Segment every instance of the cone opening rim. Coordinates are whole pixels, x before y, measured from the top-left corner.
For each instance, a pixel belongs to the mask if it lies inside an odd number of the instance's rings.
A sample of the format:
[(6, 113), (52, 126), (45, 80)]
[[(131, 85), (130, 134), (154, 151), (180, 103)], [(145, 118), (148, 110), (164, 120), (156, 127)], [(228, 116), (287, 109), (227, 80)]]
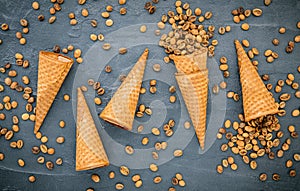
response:
[(126, 124), (122, 124), (122, 122), (114, 119), (114, 118), (111, 117), (107, 115), (101, 115), (100, 117), (107, 122), (122, 129), (129, 131), (131, 131), (131, 129), (124, 126), (128, 125)]
[(179, 77), (186, 76), (195, 75), (201, 73), (199, 74), (207, 75), (208, 73), (208, 69), (204, 69), (206, 70), (200, 70), (190, 73), (186, 74), (186, 73), (179, 71), (181, 72), (176, 72), (175, 74), (176, 78), (178, 75)]
[(42, 56), (47, 59), (50, 60), (57, 59), (57, 61), (64, 63), (70, 63), (72, 64), (74, 62), (72, 58), (69, 57), (62, 54), (52, 52), (44, 51), (40, 51), (40, 56)]
[(99, 161), (95, 164), (88, 164), (83, 167), (78, 167), (76, 164), (76, 171), (81, 171), (94, 169), (96, 168), (100, 168), (104, 167), (109, 166), (109, 161), (104, 162), (106, 161), (101, 162)]
[(181, 55), (171, 54), (169, 55), (170, 59), (174, 60), (174, 58), (179, 57), (184, 57), (189, 58), (194, 55), (194, 56), (197, 55), (203, 55), (207, 56), (208, 50), (206, 47), (202, 47), (202, 48), (195, 51), (189, 54)]
[(279, 113), (280, 112), (277, 108), (276, 110), (272, 110), (270, 113), (270, 111), (266, 111), (261, 113), (256, 113), (255, 115), (251, 115), (251, 116), (246, 118), (246, 115), (245, 118), (245, 122), (249, 122), (250, 121), (264, 116), (264, 117), (268, 115), (274, 115)]

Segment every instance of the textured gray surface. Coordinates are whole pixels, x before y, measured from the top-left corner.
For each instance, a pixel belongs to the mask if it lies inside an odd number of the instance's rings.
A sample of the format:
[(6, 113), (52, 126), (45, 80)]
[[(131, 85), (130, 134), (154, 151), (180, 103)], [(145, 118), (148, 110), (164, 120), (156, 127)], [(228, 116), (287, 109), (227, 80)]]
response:
[[(157, 22), (162, 14), (173, 8), (174, 1), (167, 0), (159, 2), (155, 15), (149, 15), (143, 8), (145, 1), (128, 1), (126, 5), (128, 12), (125, 16), (118, 15), (117, 11), (121, 6), (115, 1), (101, 1), (91, 0), (83, 6), (79, 6), (75, 0), (65, 2), (62, 6), (62, 11), (56, 14), (57, 18), (56, 22), (50, 26), (46, 21), (49, 17), (48, 9), (51, 5), (50, 1), (40, 2), (41, 8), (37, 11), (31, 10), (31, 1), (17, 2), (19, 1), (0, 0), (0, 25), (4, 22), (9, 24), (11, 30), (4, 32), (0, 30), (0, 38), (4, 41), (0, 48), (0, 65), (9, 62), (14, 63), (14, 52), (21, 52), (31, 63), (30, 67), (25, 70), (13, 65), (19, 74), (16, 80), (20, 81), (20, 76), (25, 74), (30, 76), (32, 86), (36, 92), (38, 50), (51, 50), (55, 43), (65, 48), (69, 43), (81, 48), (85, 57), (90, 63), (85, 62), (81, 65), (74, 64), (55, 101), (46, 119), (41, 131), (50, 138), (48, 145), (56, 148), (56, 154), (52, 156), (46, 156), (46, 160), (54, 161), (57, 157), (61, 157), (65, 160), (63, 166), (57, 167), (52, 171), (48, 171), (44, 166), (36, 163), (37, 156), (31, 154), (31, 147), (40, 143), (33, 136), (33, 123), (28, 121), (19, 123), (21, 130), (12, 140), (23, 139), (25, 144), (22, 150), (14, 150), (9, 147), (9, 143), (0, 136), (0, 152), (5, 153), (5, 160), (0, 162), (0, 189), (5, 190), (84, 190), (90, 186), (98, 190), (114, 190), (115, 183), (120, 182), (124, 183), (126, 190), (135, 190), (134, 185), (130, 177), (124, 177), (118, 171), (119, 162), (123, 160), (121, 153), (125, 156), (124, 164), (132, 167), (130, 175), (141, 174), (143, 181), (143, 186), (140, 190), (166, 190), (171, 184), (171, 179), (177, 172), (181, 172), (187, 184), (185, 188), (176, 187), (180, 190), (299, 190), (299, 175), (294, 178), (288, 177), (288, 171), (284, 166), (284, 161), (292, 157), (293, 152), (299, 152), (299, 139), (292, 140), (293, 144), (283, 158), (271, 161), (265, 157), (257, 160), (259, 166), (256, 170), (252, 170), (241, 161), (239, 156), (235, 157), (239, 168), (236, 172), (226, 169), (222, 175), (217, 174), (215, 170), (216, 165), (220, 163), (222, 159), (233, 154), (229, 152), (223, 153), (219, 150), (220, 145), (227, 140), (216, 141), (212, 138), (208, 140), (212, 145), (204, 154), (199, 154), (199, 146), (195, 136), (191, 137), (192, 129), (186, 132), (169, 147), (174, 149), (183, 147), (184, 151), (183, 157), (172, 159), (171, 150), (160, 156), (163, 164), (159, 166), (159, 172), (153, 173), (144, 167), (151, 157), (151, 152), (136, 161), (125, 155), (122, 149), (117, 150), (128, 144), (132, 145), (137, 149), (150, 151), (156, 141), (164, 141), (168, 140), (165, 136), (155, 137), (150, 134), (139, 135), (133, 132), (127, 132), (108, 124), (97, 118), (98, 130), (108, 135), (112, 141), (118, 143), (119, 147), (112, 147), (107, 139), (102, 139), (113, 164), (108, 167), (82, 172), (75, 172), (75, 122), (73, 114), (76, 100), (73, 87), (85, 84), (84, 77), (88, 78), (93, 73), (98, 74), (99, 79), (106, 90), (106, 94), (101, 97), (104, 103), (101, 107), (92, 107), (94, 114), (101, 111), (120, 84), (117, 80), (120, 73), (126, 74), (146, 46), (150, 48), (148, 67), (146, 71), (145, 79), (158, 78), (158, 95), (143, 95), (139, 101), (147, 105), (154, 104), (154, 110), (161, 113), (159, 120), (147, 117), (135, 121), (134, 128), (140, 123), (148, 124), (149, 128), (159, 122), (164, 124), (169, 118), (188, 120), (186, 116), (186, 109), (181, 107), (182, 102), (179, 91), (177, 92), (179, 100), (174, 104), (168, 103), (168, 83), (176, 85), (173, 75), (175, 69), (172, 64), (163, 64), (162, 60), (165, 55), (162, 49), (156, 46), (157, 39), (153, 38), (151, 43), (135, 43), (129, 49), (128, 55), (119, 56), (116, 51), (109, 60), (109, 64), (114, 68), (111, 74), (103, 73), (102, 68), (105, 64), (102, 58), (106, 53), (88, 55), (96, 46), (103, 46), (101, 42), (95, 43), (88, 38), (90, 33), (103, 33), (109, 42), (109, 35), (130, 26)], [(226, 80), (228, 87), (226, 91), (232, 90), (240, 93), (235, 51), (233, 43), (234, 39), (248, 39), (253, 47), (257, 47), (261, 53), (256, 59), (260, 62), (259, 69), (260, 74), (269, 73), (271, 78), (270, 82), (274, 85), (277, 80), (286, 78), (287, 73), (293, 72), (298, 83), (300, 78), (296, 70), (300, 62), (300, 49), (297, 43), (293, 53), (288, 55), (284, 52), (285, 44), (300, 32), (296, 27), (296, 22), (300, 20), (300, 1), (292, 0), (286, 1), (282, 0), (273, 2), (269, 7), (265, 7), (262, 0), (249, 2), (227, 1), (209, 1), (190, 1), (192, 8), (201, 7), (203, 11), (212, 11), (214, 15), (212, 19), (205, 22), (205, 27), (211, 24), (217, 26), (231, 25), (232, 31), (222, 36), (215, 35), (219, 42), (215, 57), (216, 61), (225, 54), (228, 58), (231, 77)], [(246, 20), (250, 25), (250, 30), (246, 32), (241, 30), (239, 25), (232, 22), (231, 10), (240, 6), (251, 9), (256, 7), (263, 8), (263, 16), (258, 18), (252, 16)], [(299, 106), (299, 101), (294, 98), (287, 103), (286, 109), (288, 116), (279, 119), (285, 133), (283, 140), (288, 137), (287, 128), (288, 124), (294, 124), (299, 132), (299, 117), (293, 119), (290, 115), (291, 111)], [(242, 112), (242, 103), (224, 99), (225, 107), (218, 108), (218, 112), (226, 110), (225, 119), (237, 120), (237, 114)], [(25, 110), (21, 94), (15, 92), (6, 87), (5, 91), (0, 94), (0, 98), (9, 95), (20, 104), (18, 108), (9, 112), (4, 111), (9, 116), (16, 115), (20, 116)], [(20, 18), (26, 18), (30, 24), (30, 33), (25, 35), (28, 42), (25, 46), (19, 45), (14, 33), (23, 29), (19, 24)], [(129, 32), (127, 36), (121, 33), (113, 39), (112, 45), (123, 46), (140, 38), (149, 41), (149, 36), (136, 38), (135, 34), (142, 34)], [(111, 28), (105, 27), (104, 22), (100, 15), (108, 4), (114, 5), (116, 11), (111, 14), (115, 23)], [(257, 178), (260, 172), (265, 172), (270, 176), (275, 172), (280, 173), (282, 181), (276, 182), (269, 180), (261, 184)], [(279, 58), (273, 64), (267, 64), (262, 52), (269, 48), (279, 53)], [(208, 125), (223, 119), (220, 115), (215, 119), (211, 118), (214, 107), (213, 95), (210, 95), (208, 110)], [(73, 10), (79, 22), (77, 26), (72, 27), (68, 24), (69, 20), (67, 14)], [(219, 71), (214, 69), (216, 63), (214, 59), (210, 59), (210, 77), (219, 76)], [(152, 64), (158, 62), (162, 64), (162, 71), (158, 74), (154, 73), (151, 68)], [(98, 173), (101, 177), (101, 182), (96, 184), (90, 178), (91, 173)], [(65, 136), (66, 142), (62, 145), (57, 145), (54, 140), (58, 136)], [(148, 146), (141, 146), (140, 142), (143, 136), (147, 136), (151, 139)], [(80, 14), (80, 10), (85, 7), (89, 10), (90, 16), (84, 19)], [(158, 175), (162, 176), (163, 180), (160, 184), (155, 185), (151, 180)], [(27, 165), (23, 168), (17, 166), (17, 158), (23, 158)], [(98, 28), (92, 28), (88, 22), (94, 18), (98, 20)], [(0, 121), (0, 127), (11, 127), (11, 120)], [(37, 181), (33, 184), (29, 183), (27, 179), (30, 174), (35, 174)], [(107, 173), (112, 170), (116, 172), (116, 179), (108, 180)], [(278, 38), (281, 42), (278, 47), (274, 47), (271, 42), (273, 37)], [(41, 13), (45, 14), (46, 19), (43, 23), (36, 20), (37, 16)], [(71, 95), (72, 101), (67, 102), (63, 101), (63, 96), (66, 92)], [(287, 27), (287, 32), (282, 35), (277, 32), (279, 26)], [(66, 127), (62, 129), (58, 127), (59, 120), (66, 120)], [(290, 87), (284, 87), (283, 92), (294, 92)], [(90, 103), (93, 96), (89, 90), (87, 97)], [(177, 125), (175, 134), (182, 130), (182, 126)], [(207, 130), (212, 134), (219, 126)], [(295, 163), (293, 168), (300, 170), (299, 163)], [(0, 74), (1, 85), (6, 75)], [(149, 80), (145, 80), (143, 86), (148, 87)], [(99, 65), (90, 64), (98, 59)], [(116, 39), (125, 38), (118, 43)], [(164, 109), (159, 108), (162, 102)], [(150, 129), (145, 128), (145, 133)], [(275, 94), (276, 100), (279, 94)], [(165, 112), (166, 118), (162, 117)], [(186, 141), (187, 137), (192, 139)]]

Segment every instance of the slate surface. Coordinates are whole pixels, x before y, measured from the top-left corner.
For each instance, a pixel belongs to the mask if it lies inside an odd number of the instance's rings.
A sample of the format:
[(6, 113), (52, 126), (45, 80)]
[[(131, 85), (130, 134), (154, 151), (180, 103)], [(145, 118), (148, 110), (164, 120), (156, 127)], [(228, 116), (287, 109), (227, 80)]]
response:
[[(214, 16), (203, 25), (231, 26), (232, 31), (222, 36), (215, 34), (218, 41), (215, 58), (208, 60), (210, 72), (210, 90), (208, 110), (208, 134), (206, 150), (200, 152), (197, 140), (193, 133), (193, 129), (185, 130), (182, 123), (189, 119), (179, 91), (175, 92), (178, 100), (175, 104), (169, 104), (168, 85), (177, 85), (174, 76), (175, 68), (173, 64), (164, 64), (162, 59), (165, 55), (163, 49), (157, 46), (158, 38), (153, 35), (155, 24), (165, 12), (173, 8), (174, 0), (159, 1), (155, 14), (149, 15), (143, 8), (145, 1), (128, 1), (125, 6), (129, 12), (123, 17), (117, 12), (121, 6), (115, 1), (90, 0), (84, 6), (79, 6), (76, 1), (66, 1), (62, 6), (62, 10), (56, 14), (57, 20), (53, 25), (48, 24), (50, 1), (40, 2), (40, 9), (36, 11), (31, 9), (31, 1), (18, 1), (0, 0), (0, 24), (7, 22), (10, 27), (10, 31), (0, 31), (0, 39), (4, 40), (0, 47), (0, 66), (9, 61), (13, 64), (12, 68), (18, 71), (17, 82), (23, 74), (30, 76), (32, 86), (36, 97), (38, 51), (43, 50), (51, 50), (56, 43), (62, 47), (72, 44), (82, 50), (84, 57), (84, 63), (80, 65), (75, 63), (61, 89), (40, 131), (49, 137), (48, 146), (56, 148), (56, 154), (45, 158), (54, 161), (58, 157), (62, 157), (64, 161), (63, 166), (55, 167), (53, 171), (49, 171), (42, 165), (37, 164), (35, 155), (31, 154), (31, 147), (40, 144), (33, 136), (33, 123), (29, 121), (20, 121), (20, 132), (16, 134), (12, 140), (24, 139), (24, 146), (22, 150), (8, 148), (10, 143), (0, 136), (0, 152), (5, 153), (5, 160), (0, 162), (0, 189), (6, 190), (84, 190), (89, 187), (99, 190), (114, 190), (116, 182), (122, 182), (125, 186), (124, 190), (135, 190), (134, 184), (131, 180), (131, 175), (140, 174), (144, 184), (140, 190), (167, 190), (171, 185), (171, 178), (178, 172), (182, 172), (187, 187), (182, 188), (177, 186), (178, 190), (300, 190), (299, 177), (290, 178), (283, 162), (292, 157), (293, 153), (299, 152), (299, 139), (293, 140), (290, 149), (282, 158), (271, 161), (265, 157), (257, 159), (258, 169), (252, 170), (243, 163), (240, 157), (236, 156), (235, 160), (239, 167), (235, 172), (228, 169), (221, 175), (217, 174), (215, 169), (222, 159), (233, 154), (230, 152), (222, 153), (219, 148), (222, 143), (226, 142), (225, 138), (215, 141), (216, 130), (222, 126), (224, 119), (238, 120), (237, 115), (242, 112), (241, 101), (226, 100), (226, 91), (234, 91), (240, 93), (236, 56), (233, 43), (234, 39), (248, 39), (253, 47), (257, 47), (261, 54), (255, 58), (259, 61), (259, 74), (270, 73), (270, 83), (275, 84), (278, 79), (285, 79), (288, 73), (295, 73), (295, 81), (299, 82), (300, 77), (296, 70), (300, 63), (300, 51), (297, 43), (293, 53), (287, 55), (284, 51), (287, 42), (300, 32), (295, 25), (300, 19), (300, 0), (287, 0), (275, 1), (268, 7), (264, 6), (262, 0), (258, 1), (190, 1), (191, 8), (200, 7), (204, 12), (212, 11)], [(97, 116), (109, 100), (120, 84), (118, 78), (120, 74), (127, 74), (145, 47), (150, 49), (149, 60), (144, 79), (143, 86), (149, 88), (149, 79), (158, 79), (158, 93), (154, 95), (146, 94), (141, 96), (139, 102), (152, 107), (154, 115), (135, 120), (133, 132), (127, 132), (101, 121)], [(92, 103), (95, 93), (90, 89), (86, 94), (90, 107), (112, 164), (109, 167), (82, 172), (75, 172), (75, 122), (74, 117), (76, 105), (75, 87), (87, 84), (86, 79), (92, 77), (100, 81), (107, 93), (101, 97), (104, 104), (96, 108)], [(257, 7), (263, 9), (263, 16), (258, 18), (253, 16), (245, 20), (250, 24), (250, 30), (246, 32), (240, 29), (240, 25), (232, 22), (231, 10), (240, 6), (251, 9)], [(211, 86), (223, 80), (216, 61), (224, 54), (228, 59), (231, 77), (225, 80), (229, 86), (217, 96), (211, 94)], [(16, 115), (20, 117), (25, 111), (22, 95), (5, 87), (5, 91), (0, 93), (0, 98), (9, 95), (20, 103), (18, 108), (4, 113), (8, 116), (6, 120), (0, 122), (0, 127), (10, 127), (12, 123), (9, 116)], [(294, 124), (299, 132), (299, 118), (292, 118), (290, 114), (293, 109), (299, 108), (299, 101), (293, 97), (286, 105), (287, 116), (280, 118), (282, 129), (285, 133), (283, 140), (289, 137), (287, 129), (287, 125)], [(149, 132), (152, 126), (160, 127), (171, 118), (176, 120), (175, 134), (169, 139), (163, 135), (155, 137)], [(14, 33), (23, 30), (18, 21), (25, 17), (29, 22), (29, 34), (25, 35), (28, 43), (24, 46), (19, 45)], [(93, 42), (88, 38), (91, 33), (103, 33), (106, 37), (106, 41), (112, 43), (112, 50), (105, 52), (100, 48), (104, 42)], [(150, 157), (155, 141), (169, 141), (169, 148), (165, 151), (159, 151), (160, 158), (156, 162)], [(106, 27), (100, 14), (108, 4), (113, 5), (115, 10), (111, 16), (115, 23), (111, 28)], [(29, 69), (22, 69), (15, 65), (14, 54), (20, 51), (30, 62)], [(268, 48), (278, 52), (280, 58), (271, 64), (267, 64), (262, 53)], [(130, 177), (124, 177), (118, 171), (119, 165), (126, 165), (131, 168)], [(69, 25), (68, 13), (74, 11), (79, 23), (73, 27)], [(123, 148), (127, 145), (132, 145), (137, 152), (131, 157), (125, 154)], [(152, 162), (159, 164), (159, 171), (154, 173), (145, 168)], [(269, 176), (268, 181), (262, 183), (257, 179), (260, 172), (266, 172)], [(89, 176), (97, 172), (101, 177), (101, 183), (93, 183)], [(173, 158), (172, 151), (179, 148), (184, 150), (183, 157)], [(162, 69), (159, 73), (152, 72), (153, 63), (161, 63)], [(59, 136), (65, 136), (66, 142), (62, 145), (57, 145), (54, 140)], [(128, 54), (119, 56), (117, 47), (128, 47)], [(275, 172), (281, 174), (281, 181), (273, 182), (270, 177)], [(147, 135), (150, 140), (149, 146), (141, 146), (140, 140)], [(144, 23), (149, 27), (146, 34), (139, 33), (138, 28)], [(113, 73), (107, 74), (102, 69), (107, 63), (113, 67)], [(84, 19), (80, 14), (81, 8), (88, 8), (90, 15)], [(26, 180), (30, 174), (35, 174), (37, 180), (33, 185)], [(152, 180), (157, 174), (163, 178), (161, 184), (154, 184)], [(142, 134), (137, 134), (136, 129), (139, 124), (144, 124), (145, 128)], [(18, 158), (23, 158), (27, 164), (22, 168), (17, 165)], [(98, 28), (92, 28), (89, 24), (91, 19), (98, 20)], [(280, 46), (274, 47), (271, 42), (274, 37), (280, 39)], [(107, 175), (111, 171), (116, 171), (116, 178), (110, 181)], [(42, 22), (37, 21), (37, 16), (41, 13), (45, 14), (46, 20)], [(280, 26), (286, 27), (287, 31), (284, 35), (277, 33)], [(71, 101), (66, 102), (62, 99), (64, 94), (71, 94)], [(62, 129), (57, 126), (60, 120), (66, 121), (66, 127)], [(290, 87), (284, 87), (283, 92), (294, 93)], [(0, 83), (4, 85), (5, 74), (0, 74)], [(293, 168), (299, 170), (299, 163), (295, 162)], [(277, 101), (280, 94), (274, 94)]]

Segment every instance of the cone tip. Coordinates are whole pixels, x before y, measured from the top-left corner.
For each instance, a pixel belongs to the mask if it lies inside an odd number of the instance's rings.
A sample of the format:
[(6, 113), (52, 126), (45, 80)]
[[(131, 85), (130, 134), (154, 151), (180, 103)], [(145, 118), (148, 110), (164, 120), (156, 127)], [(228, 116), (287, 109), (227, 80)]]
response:
[(78, 87), (77, 90), (77, 94), (82, 94), (82, 91), (80, 87)]
[(200, 146), (201, 150), (203, 151), (205, 149), (203, 144), (201, 145)]
[(35, 123), (34, 132), (35, 136), (38, 132), (39, 130), (39, 128)]
[(239, 40), (235, 39), (234, 42), (236, 44), (240, 43), (239, 42)]
[(141, 58), (146, 59), (148, 58), (149, 49), (147, 48), (146, 48), (143, 53), (141, 57)]
[(172, 60), (174, 60), (176, 56), (177, 55), (171, 54), (170, 53), (169, 58)]
[(34, 126), (34, 134), (37, 134), (39, 132), (41, 125), (41, 124), (40, 120), (36, 120)]

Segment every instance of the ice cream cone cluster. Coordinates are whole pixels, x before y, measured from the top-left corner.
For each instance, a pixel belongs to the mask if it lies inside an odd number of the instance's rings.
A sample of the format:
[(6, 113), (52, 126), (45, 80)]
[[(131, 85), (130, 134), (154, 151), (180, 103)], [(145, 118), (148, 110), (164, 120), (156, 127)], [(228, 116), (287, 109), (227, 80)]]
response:
[(201, 149), (204, 149), (205, 145), (206, 121), (207, 102), (208, 94), (208, 71), (206, 66), (207, 58), (207, 49), (203, 47), (203, 49), (198, 50), (193, 53), (189, 55), (170, 55), (169, 57), (174, 61), (177, 71), (175, 76), (186, 106), (193, 124), (196, 133)]
[[(174, 61), (177, 71), (175, 77), (194, 127), (201, 149), (205, 149), (206, 119), (208, 92), (208, 72), (206, 64), (207, 60), (207, 48), (203, 47), (188, 55), (168, 55)], [(242, 91), (245, 120), (247, 122), (260, 117), (275, 114), (279, 112), (278, 105), (272, 95), (266, 88), (259, 75), (243, 48), (239, 41), (235, 40), (235, 46), (236, 46)], [(145, 50), (100, 115), (102, 119), (117, 126), (130, 131), (132, 128), (135, 113), (143, 78), (149, 51)], [(73, 63), (73, 60), (65, 56), (50, 52), (41, 51), (39, 55), (38, 78), (37, 103), (36, 110), (36, 120), (34, 129), (34, 133), (38, 132), (45, 118)], [(76, 143), (76, 170), (79, 171), (102, 167), (109, 165), (109, 161), (100, 137), (82, 91), (78, 87)]]
[(239, 69), (240, 77), (240, 81), (242, 89), (242, 93), (243, 105), (245, 120), (247, 122), (260, 117), (278, 113), (278, 105), (272, 95), (267, 89), (260, 76), (255, 68), (252, 64), (248, 56), (239, 41), (235, 40), (235, 44), (237, 53)]

